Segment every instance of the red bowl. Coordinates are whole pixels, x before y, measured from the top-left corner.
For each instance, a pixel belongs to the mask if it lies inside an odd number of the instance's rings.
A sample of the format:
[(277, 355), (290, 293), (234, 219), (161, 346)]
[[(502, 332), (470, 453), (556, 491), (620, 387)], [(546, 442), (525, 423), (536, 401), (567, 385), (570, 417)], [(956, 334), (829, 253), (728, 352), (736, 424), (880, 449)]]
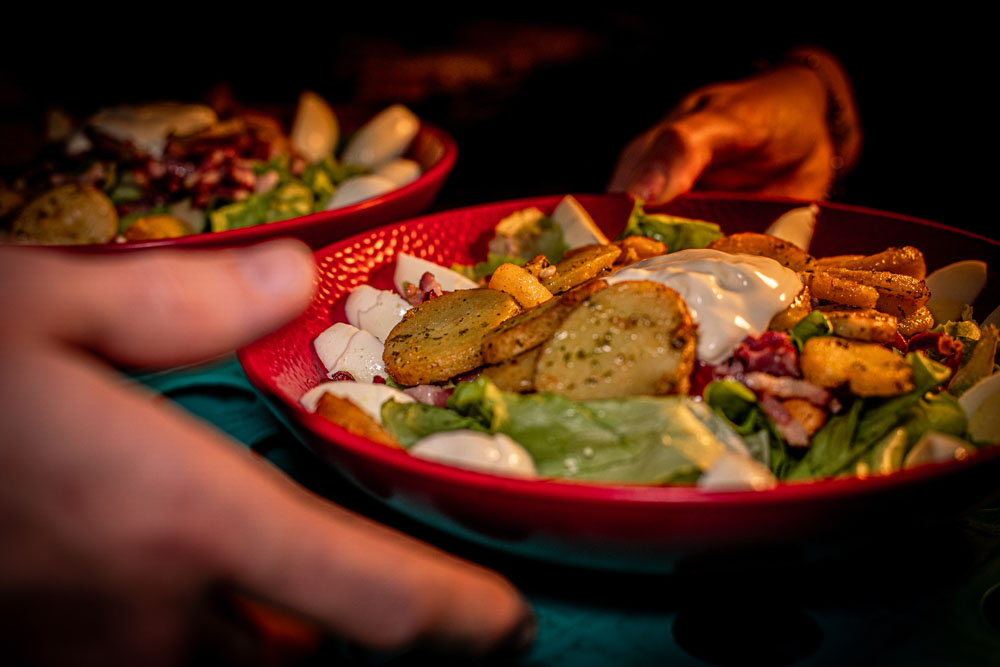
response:
[(341, 208), (275, 222), (219, 232), (208, 232), (169, 239), (81, 246), (60, 246), (68, 250), (90, 252), (113, 252), (152, 248), (195, 247), (202, 248), (243, 246), (278, 237), (295, 237), (316, 248), (387, 223), (417, 215), (429, 207), (443, 186), (456, 162), (458, 151), (454, 138), (442, 129), (423, 122), (406, 155), (421, 165), (423, 173), (413, 182), (380, 196)]
[[(324, 248), (315, 255), (321, 274), (318, 295), (304, 314), (283, 328), (239, 351), (239, 358), (249, 378), (316, 453), (366, 491), (404, 513), (449, 532), (514, 553), (574, 564), (629, 570), (665, 571), (686, 555), (744, 547), (834, 544), (847, 536), (899, 526), (959, 511), (1000, 494), (1000, 447), (988, 449), (965, 461), (925, 466), (878, 478), (851, 478), (781, 485), (768, 491), (708, 492), (689, 487), (648, 487), (515, 479), (475, 472), (428, 461), (370, 442), (302, 409), (296, 399), (326, 377), (312, 347), (313, 338), (335, 321), (344, 321), (343, 297), (355, 286), (366, 283), (391, 289), (395, 253), (408, 252), (446, 265), (482, 259), (493, 224), (509, 212), (532, 205), (550, 212), (561, 197), (549, 196), (458, 209), (383, 227)], [(980, 302), (986, 312), (1000, 299), (1000, 282), (994, 268), (1000, 265), (1000, 243), (930, 222), (861, 208), (822, 203), (812, 251), (818, 255), (877, 252), (890, 245), (912, 244), (924, 249), (930, 269), (961, 259), (983, 259), (990, 268), (988, 283)], [(726, 232), (762, 230), (777, 216), (802, 202), (786, 199), (701, 194), (688, 196), (660, 210), (719, 222)], [(631, 207), (623, 197), (579, 194), (578, 199), (610, 236), (618, 235)]]

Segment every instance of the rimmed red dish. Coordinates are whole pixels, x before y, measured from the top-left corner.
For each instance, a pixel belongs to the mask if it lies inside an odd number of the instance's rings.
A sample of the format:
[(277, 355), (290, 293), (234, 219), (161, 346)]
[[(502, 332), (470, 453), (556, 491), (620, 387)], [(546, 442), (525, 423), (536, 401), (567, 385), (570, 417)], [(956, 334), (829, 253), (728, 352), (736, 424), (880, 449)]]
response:
[(218, 232), (206, 232), (177, 238), (81, 246), (60, 246), (61, 249), (88, 252), (114, 252), (158, 248), (203, 248), (243, 246), (279, 237), (295, 237), (317, 248), (386, 223), (418, 215), (430, 206), (448, 178), (457, 160), (458, 148), (454, 139), (448, 132), (434, 125), (422, 122), (418, 133), (405, 155), (422, 165), (422, 174), (413, 182), (380, 196), (341, 208), (275, 222)]
[[(286, 418), (306, 444), (357, 485), (398, 510), (444, 530), (518, 554), (583, 565), (634, 570), (668, 571), (680, 558), (699, 552), (754, 546), (810, 543), (949, 514), (999, 494), (1000, 447), (989, 449), (965, 461), (915, 468), (885, 477), (852, 478), (783, 485), (769, 491), (709, 492), (689, 487), (651, 487), (526, 480), (501, 477), (434, 463), (370, 442), (300, 408), (296, 399), (324, 379), (324, 371), (312, 349), (313, 338), (335, 321), (344, 321), (343, 296), (360, 283), (389, 289), (396, 252), (404, 251), (444, 264), (482, 260), (492, 226), (507, 213), (533, 205), (550, 212), (560, 199), (559, 195), (474, 206), (397, 223), (331, 245), (315, 253), (320, 270), (320, 288), (308, 311), (285, 327), (239, 351), (239, 358), (250, 380)], [(817, 255), (876, 252), (890, 245), (911, 244), (923, 249), (931, 269), (961, 259), (983, 259), (990, 268), (987, 286), (977, 305), (986, 311), (1000, 298), (1000, 243), (928, 221), (866, 209), (822, 202), (813, 249)], [(684, 197), (661, 210), (718, 222), (726, 232), (761, 230), (780, 214), (803, 203), (790, 199), (703, 194)], [(610, 237), (617, 234), (625, 223), (631, 203), (619, 196), (578, 194), (578, 199)]]

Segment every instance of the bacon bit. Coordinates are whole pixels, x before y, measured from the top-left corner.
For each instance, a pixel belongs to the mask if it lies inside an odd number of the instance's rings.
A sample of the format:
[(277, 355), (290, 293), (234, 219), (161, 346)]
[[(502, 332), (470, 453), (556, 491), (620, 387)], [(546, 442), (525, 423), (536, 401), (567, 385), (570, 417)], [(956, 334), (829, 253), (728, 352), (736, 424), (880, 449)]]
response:
[(373, 384), (387, 384), (386, 379), (381, 376), (377, 375), (376, 374), (373, 378)]
[(944, 364), (951, 370), (953, 375), (958, 369), (963, 355), (964, 343), (945, 333), (924, 332), (916, 334), (910, 338), (905, 347), (905, 352), (924, 351), (932, 352), (931, 357)]
[(431, 272), (425, 272), (422, 276), (420, 280), (419, 286), (407, 282), (405, 286), (406, 293), (405, 297), (411, 306), (416, 306), (424, 302), (440, 296), (446, 293)]
[(803, 399), (817, 406), (824, 406), (830, 401), (831, 395), (829, 391), (803, 380), (785, 376), (781, 377), (758, 372), (746, 373), (742, 380), (743, 384), (756, 392), (775, 396), (784, 399)]
[(702, 397), (705, 389), (707, 385), (719, 378), (714, 366), (698, 360), (695, 364), (690, 381), (690, 395), (694, 397)]
[(784, 332), (768, 331), (758, 336), (749, 336), (738, 345), (733, 355), (745, 365), (747, 371), (768, 373), (774, 375), (797, 377), (801, 376), (798, 364), (798, 355), (788, 335)]
[(353, 375), (346, 371), (338, 371), (330, 376), (331, 381), (356, 381)]
[(786, 408), (776, 397), (766, 396), (760, 400), (760, 405), (769, 418), (774, 422), (780, 435), (790, 446), (807, 447), (810, 441), (806, 430), (799, 422), (795, 420)]
[(453, 389), (446, 389), (436, 385), (419, 385), (407, 388), (402, 391), (421, 403), (438, 407), (446, 407), (448, 399), (453, 392)]

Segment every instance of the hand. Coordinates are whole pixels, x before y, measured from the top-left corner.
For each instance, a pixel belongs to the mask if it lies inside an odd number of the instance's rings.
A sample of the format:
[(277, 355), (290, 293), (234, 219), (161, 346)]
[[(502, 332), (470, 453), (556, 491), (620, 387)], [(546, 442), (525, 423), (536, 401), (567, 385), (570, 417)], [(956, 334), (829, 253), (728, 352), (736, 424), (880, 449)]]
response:
[[(696, 187), (700, 189), (751, 192), (808, 199), (825, 198), (833, 182), (836, 170), (853, 164), (860, 150), (860, 132), (849, 82), (839, 64), (828, 53), (815, 49), (797, 49), (798, 57), (810, 57), (814, 67), (790, 63), (740, 81), (709, 85), (689, 95), (660, 123), (630, 142), (621, 154), (608, 189), (613, 192), (623, 192), (652, 204), (663, 203)], [(828, 97), (831, 93), (841, 104), (839, 123), (846, 124), (847, 134), (835, 143), (828, 124)]]
[(376, 649), (397, 649), (421, 641), (476, 655), (531, 637), (529, 607), (505, 579), (316, 498), (225, 436), (168, 402), (122, 380), (102, 359), (130, 365), (180, 365), (219, 354), (259, 337), (300, 312), (310, 301), (316, 271), (306, 247), (286, 240), (241, 251), (137, 254), (115, 258), (80, 257), (22, 248), (0, 248), (0, 544), (0, 647), (27, 663), (155, 665), (183, 663), (198, 642), (224, 640), (233, 651), (250, 639), (211, 611), (213, 595), (220, 587), (269, 601), (342, 636)]

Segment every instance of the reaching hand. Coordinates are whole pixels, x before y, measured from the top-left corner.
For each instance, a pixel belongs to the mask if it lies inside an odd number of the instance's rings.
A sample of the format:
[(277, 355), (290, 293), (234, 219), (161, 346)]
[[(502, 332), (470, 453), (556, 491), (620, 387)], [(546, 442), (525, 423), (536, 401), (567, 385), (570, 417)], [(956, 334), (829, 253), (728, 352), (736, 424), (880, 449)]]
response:
[[(663, 203), (694, 188), (790, 196), (805, 199), (823, 198), (828, 193), (837, 169), (852, 165), (860, 149), (860, 133), (850, 85), (840, 65), (827, 53), (814, 49), (798, 49), (796, 53), (803, 63), (807, 57), (812, 66), (792, 62), (740, 81), (708, 85), (687, 96), (664, 120), (629, 143), (621, 154), (608, 190), (626, 193), (652, 204)], [(836, 101), (837, 137), (831, 133), (831, 99)]]
[(215, 430), (171, 404), (122, 380), (103, 360), (148, 367), (184, 364), (222, 353), (266, 333), (301, 311), (310, 301), (316, 271), (307, 249), (294, 242), (275, 242), (240, 251), (136, 254), (115, 258), (80, 257), (22, 248), (0, 248), (0, 542), (0, 645), (26, 663), (155, 665), (183, 663), (197, 641), (247, 641), (206, 609), (220, 587), (263, 599), (363, 645), (390, 650), (425, 641), (473, 655), (531, 638), (530, 610), (512, 586), (498, 575), (448, 555), (313, 496)]

